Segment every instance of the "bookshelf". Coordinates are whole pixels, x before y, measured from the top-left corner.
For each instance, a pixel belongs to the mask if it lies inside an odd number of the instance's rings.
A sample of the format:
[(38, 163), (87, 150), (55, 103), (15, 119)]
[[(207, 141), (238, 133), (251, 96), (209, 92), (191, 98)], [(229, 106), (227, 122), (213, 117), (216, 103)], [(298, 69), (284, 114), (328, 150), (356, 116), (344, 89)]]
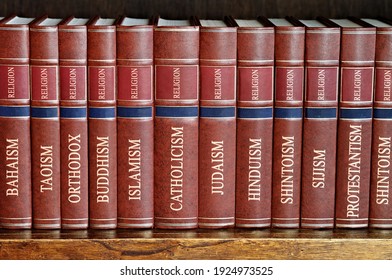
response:
[(94, 1), (88, 0), (69, 0), (65, 1), (59, 0), (55, 1), (37, 0), (36, 1), (26, 0), (15, 1), (9, 0), (5, 0), (0, 2), (0, 15), (6, 15), (12, 13), (17, 13), (24, 16), (39, 16), (46, 13), (53, 17), (65, 17), (70, 15), (74, 15), (78, 17), (88, 17), (94, 15), (100, 15), (103, 17), (115, 17), (122, 14), (132, 17), (148, 17), (152, 15), (159, 14), (164, 18), (180, 19), (194, 15), (204, 18), (213, 19), (221, 18), (226, 15), (230, 15), (240, 18), (253, 18), (259, 15), (264, 15), (270, 17), (281, 17), (289, 15), (305, 19), (311, 19), (318, 15), (322, 15), (326, 17), (344, 17), (349, 15), (353, 15), (363, 17), (382, 16), (386, 17), (390, 16), (392, 8), (392, 3), (387, 0), (330, 0), (326, 1), (320, 0), (293, 0), (289, 1), (283, 0), (204, 0), (200, 1), (186, 0), (150, 0), (146, 1), (134, 0), (98, 0)]
[[(184, 231), (162, 230), (79, 230), (73, 231), (47, 230), (0, 230), (0, 259), (389, 259), (392, 255), (392, 230), (359, 229), (355, 230), (289, 230), (267, 229), (260, 230), (228, 229), (226, 230), (192, 230)], [(0, 17), (12, 14), (29, 17), (35, 17), (46, 13), (52, 17), (65, 17), (71, 15), (79, 17), (90, 17), (98, 14), (104, 17), (116, 17), (123, 14), (132, 17), (148, 17), (159, 13), (163, 17), (175, 19), (186, 18), (192, 15), (197, 15), (201, 18), (221, 18), (227, 14), (239, 18), (253, 18), (259, 15), (265, 15), (269, 17), (281, 17), (289, 15), (304, 19), (311, 19), (318, 15), (329, 17), (343, 17), (351, 15), (363, 17), (391, 16), (392, 4), (389, 0), (331, 0), (327, 1), (295, 0), (289, 2), (282, 0), (250, 0), (246, 1), (210, 0), (201, 1), (179, 0), (161, 0), (139, 1), (104, 0), (34, 1), (27, 0), (15, 1), (6, 0), (0, 2)]]
[(392, 255), (392, 230), (330, 230), (324, 231), (302, 230), (279, 230), (275, 229), (257, 230), (249, 230), (232, 229), (228, 230), (203, 230), (181, 231), (153, 230), (121, 230), (43, 231), (11, 231), (0, 230), (0, 259), (79, 259), (92, 259), (96, 260), (105, 259), (121, 259), (125, 260), (138, 259), (153, 259), (157, 260), (172, 259), (194, 259), (198, 260), (207, 259), (240, 259), (289, 260), (300, 259), (304, 260), (317, 259), (323, 260), (334, 259), (362, 259), (366, 260), (375, 259), (390, 259)]

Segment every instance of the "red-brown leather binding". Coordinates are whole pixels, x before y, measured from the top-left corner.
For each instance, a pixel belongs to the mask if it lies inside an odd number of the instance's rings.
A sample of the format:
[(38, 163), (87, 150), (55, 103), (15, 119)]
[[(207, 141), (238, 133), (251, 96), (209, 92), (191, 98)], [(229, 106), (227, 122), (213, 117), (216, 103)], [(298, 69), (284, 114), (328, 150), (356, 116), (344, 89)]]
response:
[(33, 227), (39, 229), (53, 229), (60, 228), (61, 224), (60, 193), (60, 132), (59, 109), (59, 94), (58, 71), (59, 64), (58, 47), (58, 24), (61, 19), (52, 19), (45, 16), (38, 19), (30, 25), (30, 35), (31, 85), (32, 89), (31, 96), (31, 123), (32, 169), (33, 207)]
[(29, 24), (32, 19), (11, 16), (0, 21), (0, 72), (0, 125), (1, 129), (0, 146), (0, 178), (1, 184), (0, 227), (14, 229), (29, 229), (32, 225), (31, 153), (30, 136), (30, 93), (29, 60), (30, 55), (29, 44)]
[(392, 166), (391, 165), (391, 146), (392, 128), (391, 124), (392, 116), (392, 109), (391, 94), (392, 85), (391, 81), (392, 67), (392, 56), (391, 52), (392, 44), (392, 21), (377, 21), (373, 24), (376, 28), (375, 66), (374, 109), (373, 113), (372, 154), (371, 176), (370, 195), (369, 226), (373, 228), (392, 228), (392, 214), (391, 191), (390, 193)]
[(89, 110), (88, 115), (89, 139), (89, 227), (95, 229), (112, 229), (117, 227), (117, 139), (116, 116), (116, 28), (114, 20), (95, 17), (88, 25), (87, 42), (88, 50), (88, 104)]
[(117, 73), (118, 88), (117, 107), (118, 167), (118, 228), (152, 228), (154, 219), (153, 189), (154, 145), (153, 96), (153, 25), (146, 20), (123, 18), (117, 25)]
[(339, 228), (362, 228), (368, 226), (369, 208), (370, 171), (371, 163), (372, 114), (373, 96), (373, 84), (376, 31), (375, 27), (362, 26), (360, 25), (354, 26), (351, 22), (350, 27), (341, 24), (341, 49), (340, 64), (341, 68), (340, 79), (340, 91), (337, 150), (337, 178), (335, 226)]
[(154, 212), (156, 228), (170, 228), (185, 229), (197, 227), (198, 204), (198, 138), (199, 116), (198, 112), (199, 94), (199, 27), (195, 25), (194, 20), (167, 22), (163, 19), (159, 19), (154, 30), (155, 93), (154, 164)]
[(298, 228), (300, 224), (300, 197), (301, 175), (302, 140), (303, 104), (304, 60), (305, 30), (304, 26), (297, 26), (294, 24), (284, 23), (275, 26), (275, 93), (273, 151), (274, 149), (273, 160), (272, 215), (272, 226), (280, 228)]
[(237, 116), (237, 141), (236, 164), (236, 194), (235, 209), (236, 227), (247, 228), (252, 227), (256, 228), (269, 227), (271, 223), (272, 163), (273, 110), (274, 55), (274, 28), (258, 21), (252, 25), (246, 24), (242, 25), (240, 20), (236, 20), (237, 31), (238, 87)]
[(336, 172), (336, 146), (338, 102), (340, 39), (340, 28), (336, 27), (320, 26), (311, 22), (302, 21), (306, 24), (305, 51), (305, 75), (306, 79), (304, 111), (303, 136), (301, 210), (301, 228), (334, 228)]
[(70, 17), (59, 24), (59, 57), (60, 79), (60, 122), (61, 150), (61, 220), (62, 228), (67, 229), (84, 229), (88, 227), (88, 137), (87, 114), (87, 28), (86, 24), (88, 19), (81, 19)]
[(200, 34), (200, 80), (201, 84), (200, 101), (200, 128), (199, 161), (199, 228), (220, 228), (233, 227), (235, 223), (235, 184), (236, 132), (236, 84), (237, 42), (237, 27), (228, 26), (224, 21), (217, 21), (218, 24), (207, 25), (208, 21), (201, 21)]

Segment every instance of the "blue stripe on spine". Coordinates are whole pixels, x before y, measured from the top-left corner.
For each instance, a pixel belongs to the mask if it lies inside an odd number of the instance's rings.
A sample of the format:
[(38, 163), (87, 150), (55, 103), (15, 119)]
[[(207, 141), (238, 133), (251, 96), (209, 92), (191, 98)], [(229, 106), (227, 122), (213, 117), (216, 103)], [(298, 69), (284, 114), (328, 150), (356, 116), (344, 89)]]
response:
[(160, 106), (156, 106), (156, 116), (159, 117), (177, 117), (181, 118), (186, 117), (198, 117), (198, 107), (196, 106), (182, 106), (172, 107)]
[(59, 112), (57, 107), (31, 107), (31, 117), (36, 118), (56, 118), (59, 116)]
[(372, 108), (341, 108), (340, 111), (340, 118), (345, 119), (367, 119), (372, 118)]
[(243, 119), (241, 118), (248, 119), (256, 118), (265, 119), (272, 118), (273, 114), (273, 109), (271, 108), (238, 108), (238, 118)]
[(377, 119), (392, 119), (392, 109), (390, 108), (374, 108), (374, 118)]
[(29, 117), (30, 115), (30, 107), (28, 106), (0, 106), (0, 117)]
[(209, 118), (220, 118), (231, 117), (235, 117), (235, 107), (200, 107), (200, 117)]
[(77, 108), (65, 107), (61, 107), (60, 110), (60, 117), (63, 118), (86, 118), (87, 116), (87, 108)]
[(281, 108), (277, 107), (274, 111), (275, 113), (274, 117), (280, 119), (297, 119), (302, 118), (303, 114), (303, 112), (302, 107), (295, 107), (291, 108), (287, 107), (285, 108)]
[(151, 118), (152, 116), (152, 108), (151, 106), (149, 107), (117, 107), (117, 115), (118, 117), (127, 118)]
[(335, 108), (305, 108), (305, 118), (328, 118), (336, 118), (337, 116), (337, 109)]
[(115, 107), (92, 107), (90, 108), (89, 109), (89, 117), (92, 118), (97, 118), (101, 119), (108, 118), (115, 118), (116, 116), (116, 114)]

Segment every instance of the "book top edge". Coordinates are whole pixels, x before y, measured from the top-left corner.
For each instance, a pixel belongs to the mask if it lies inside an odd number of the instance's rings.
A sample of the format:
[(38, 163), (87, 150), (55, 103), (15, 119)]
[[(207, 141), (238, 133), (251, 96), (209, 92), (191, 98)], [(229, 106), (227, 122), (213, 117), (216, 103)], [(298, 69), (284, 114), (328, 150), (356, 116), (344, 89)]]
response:
[(57, 26), (62, 20), (61, 18), (47, 18), (43, 20), (36, 25), (40, 26), (49, 27), (53, 26)]
[(150, 19), (144, 18), (135, 18), (125, 17), (122, 21), (120, 25), (121, 26), (145, 26), (150, 24)]
[(188, 26), (193, 26), (192, 22), (189, 20), (171, 20), (160, 18), (159, 19), (157, 25), (159, 27), (170, 27), (183, 26), (181, 27)]
[(265, 25), (259, 21), (254, 19), (254, 20), (235, 19), (235, 20), (239, 27), (265, 27)]
[(307, 27), (327, 27), (326, 25), (321, 22), (317, 20), (301, 20), (299, 21)]
[(341, 27), (346, 28), (361, 28), (365, 27), (361, 25), (348, 19), (331, 19), (331, 21), (335, 23)]
[(94, 25), (97, 26), (111, 26), (115, 24), (116, 19), (112, 18), (101, 18), (97, 19), (97, 20)]
[(272, 22), (275, 26), (294, 26), (291, 22), (284, 18), (269, 18), (268, 20)]
[(369, 18), (362, 18), (362, 20), (378, 28), (388, 28), (392, 27), (392, 25), (387, 23), (380, 20)]
[(67, 24), (67, 25), (72, 26), (77, 26), (86, 25), (90, 19), (88, 18), (74, 18), (70, 20)]
[[(27, 25), (31, 23), (36, 18), (24, 17), (20, 17), (16, 16), (12, 18), (4, 23), (6, 25)], [(7, 19), (3, 17), (2, 17), (0, 20)]]
[(222, 20), (209, 20), (201, 19), (200, 22), (201, 26), (204, 27), (227, 27), (227, 24)]

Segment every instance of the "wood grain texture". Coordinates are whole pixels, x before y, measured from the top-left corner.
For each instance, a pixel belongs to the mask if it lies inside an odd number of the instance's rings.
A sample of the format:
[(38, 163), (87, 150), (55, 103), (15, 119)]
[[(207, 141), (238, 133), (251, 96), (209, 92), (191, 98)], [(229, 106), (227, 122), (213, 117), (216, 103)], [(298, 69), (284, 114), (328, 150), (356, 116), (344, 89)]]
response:
[(275, 260), (284, 259), (288, 260), (333, 259), (392, 259), (392, 231), (386, 230), (330, 230), (324, 231), (302, 230), (247, 230), (234, 229), (230, 230), (203, 230), (181, 231), (155, 230), (110, 230), (96, 231), (92, 230), (70, 231), (18, 231), (0, 230), (0, 259), (74, 259), (78, 260), (87, 259), (101, 260), (121, 259), (125, 260), (138, 259), (152, 260), (175, 259), (264, 259)]
[(328, 1), (320, 0), (238, 0), (234, 1), (224, 0), (206, 0), (202, 1), (180, 0), (133, 0), (129, 1), (121, 0), (97, 0), (93, 1), (85, 0), (54, 1), (46, 0), (39, 0), (35, 1), (23, 0), (15, 1), (9, 0), (5, 0), (0, 2), (0, 15), (7, 15), (13, 13), (24, 16), (35, 17), (44, 14), (48, 14), (52, 17), (66, 17), (72, 15), (79, 17), (90, 17), (95, 15), (99, 15), (103, 17), (116, 17), (120, 15), (126, 15), (132, 17), (148, 17), (158, 14), (165, 18), (180, 19), (195, 15), (205, 19), (221, 18), (227, 15), (231, 15), (238, 18), (253, 18), (259, 15), (264, 15), (270, 17), (282, 17), (288, 15), (306, 19), (314, 18), (319, 15), (327, 17), (345, 17), (349, 15), (363, 17), (375, 17), (379, 16), (390, 17), (392, 10), (392, 2), (385, 0), (332, 0)]

